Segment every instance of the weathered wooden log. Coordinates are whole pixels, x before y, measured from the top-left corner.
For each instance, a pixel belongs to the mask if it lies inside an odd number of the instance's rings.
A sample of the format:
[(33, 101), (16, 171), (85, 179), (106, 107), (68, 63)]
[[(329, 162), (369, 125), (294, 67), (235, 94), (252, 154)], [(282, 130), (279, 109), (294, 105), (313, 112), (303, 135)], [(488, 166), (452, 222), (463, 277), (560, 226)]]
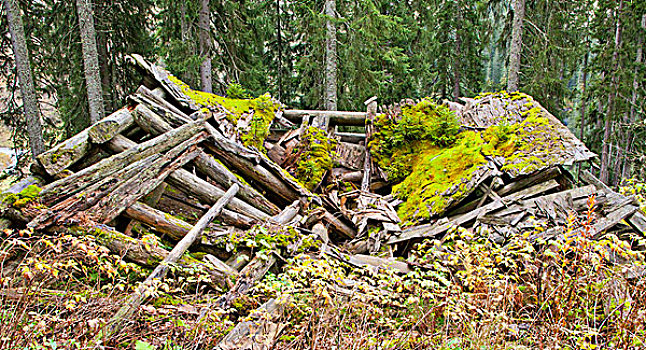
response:
[(309, 110), (286, 110), (282, 113), (284, 117), (293, 122), (300, 122), (304, 116), (309, 116), (314, 118), (319, 117), (328, 117), (331, 124), (354, 126), (361, 126), (365, 125), (366, 112), (327, 111)]
[[(207, 203), (213, 203), (219, 199), (224, 193), (224, 191), (208, 182), (183, 169), (179, 169), (171, 174), (168, 179), (169, 183), (183, 191), (192, 194), (197, 198)], [(227, 204), (228, 209), (248, 216), (257, 220), (262, 221), (269, 219), (269, 215), (261, 211), (239, 199), (235, 198)]]
[(146, 224), (155, 228), (156, 231), (162, 234), (166, 234), (173, 239), (178, 240), (184, 237), (193, 226), (182, 220), (164, 212), (151, 207), (143, 203), (138, 202), (135, 203), (125, 210), (125, 215), (129, 218)]
[[(279, 212), (278, 207), (269, 201), (257, 191), (250, 186), (239, 179), (226, 167), (205, 153), (201, 153), (195, 160), (195, 164), (198, 170), (214, 180), (215, 182), (224, 187), (229, 187), (236, 183), (240, 188), (238, 196), (251, 205), (259, 210), (269, 214), (275, 214)], [(140, 126), (148, 132), (154, 135), (172, 130), (172, 126), (158, 114), (152, 111), (144, 105), (138, 105), (134, 112), (135, 119)], [(166, 115), (175, 114), (167, 111)], [(164, 110), (159, 108), (161, 114)]]
[(74, 136), (60, 143), (53, 148), (37, 156), (37, 160), (48, 175), (53, 176), (68, 168), (68, 167), (84, 157), (90, 149), (88, 130), (86, 129)]
[(70, 220), (79, 213), (93, 207), (87, 214), (98, 222), (107, 223), (115, 217), (122, 211), (137, 200), (151, 191), (166, 179), (169, 173), (175, 170), (196, 156), (195, 149), (189, 150), (198, 142), (204, 139), (205, 133), (199, 133), (171, 150), (164, 155), (155, 154), (131, 164), (124, 169), (105, 177), (93, 185), (86, 187), (83, 195), (69, 197), (44, 211), (28, 224), (30, 228), (41, 229), (55, 223), (63, 223)]
[[(172, 173), (168, 180), (172, 184), (210, 204), (214, 202), (225, 192), (201, 179), (196, 176), (182, 169), (178, 169)], [(257, 220), (263, 220), (268, 217), (265, 213), (262, 219), (255, 220), (244, 214), (231, 210), (225, 209), (221, 215), (222, 220), (226, 223), (238, 227), (245, 228), (249, 227)], [(136, 143), (124, 137), (119, 135), (105, 145), (113, 152), (123, 152), (137, 147)], [(245, 209), (245, 211), (252, 207), (248, 205), (241, 204)], [(242, 202), (237, 200), (234, 203), (239, 204)], [(253, 209), (254, 214), (259, 211)], [(201, 152), (198, 149), (198, 156)]]
[[(54, 182), (45, 187), (41, 193), (41, 199), (46, 206), (76, 194), (85, 187), (89, 186), (137, 161), (158, 153), (166, 151), (176, 146), (204, 130), (204, 122), (194, 122), (168, 132), (128, 150), (101, 161), (72, 175)], [(110, 144), (112, 140), (105, 144)]]
[[(239, 187), (234, 184), (197, 223), (193, 227), (186, 235), (173, 249), (146, 279), (136, 292), (131, 295), (128, 301), (111, 319), (101, 331), (100, 337), (105, 339), (110, 337), (121, 329), (123, 323), (128, 321), (138, 309), (148, 296), (146, 290), (152, 287), (155, 280), (160, 281), (164, 279), (169, 269), (171, 264), (175, 264), (184, 254), (206, 228), (211, 221), (221, 213), (228, 201), (232, 199), (237, 192)], [(226, 278), (226, 269), (222, 274), (222, 279)]]
[[(265, 190), (275, 195), (279, 198), (287, 202), (291, 202), (299, 198), (299, 193), (288, 186), (278, 177), (268, 170), (259, 164), (257, 158), (255, 163), (249, 160), (250, 157), (245, 150), (241, 150), (238, 146), (220, 134), (218, 139), (214, 144), (206, 143), (205, 147), (216, 154), (215, 155), (231, 167), (236, 169), (247, 178), (252, 179), (257, 183)], [(255, 156), (251, 154), (251, 159)], [(229, 147), (234, 145), (236, 147)]]
[(89, 139), (92, 143), (99, 144), (105, 143), (111, 139), (116, 135), (121, 133), (135, 124), (132, 114), (130, 112), (129, 107), (124, 107), (99, 121), (88, 128), (88, 133)]

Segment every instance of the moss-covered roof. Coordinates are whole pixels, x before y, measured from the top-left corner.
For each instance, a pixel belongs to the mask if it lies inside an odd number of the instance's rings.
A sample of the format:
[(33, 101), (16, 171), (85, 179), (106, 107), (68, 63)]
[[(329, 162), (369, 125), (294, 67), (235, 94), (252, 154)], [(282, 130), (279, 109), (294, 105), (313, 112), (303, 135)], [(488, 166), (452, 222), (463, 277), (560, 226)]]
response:
[(371, 152), (379, 166), (387, 172), (394, 196), (402, 200), (398, 213), (406, 224), (415, 224), (441, 215), (470, 194), (489, 177), (502, 173), (512, 178), (557, 165), (566, 165), (589, 159), (595, 156), (562, 124), (529, 96), (521, 93), (483, 94), (472, 100), (457, 113), (426, 99), (416, 103), (409, 101), (395, 109), (377, 116), (375, 123), (375, 132), (369, 144)]

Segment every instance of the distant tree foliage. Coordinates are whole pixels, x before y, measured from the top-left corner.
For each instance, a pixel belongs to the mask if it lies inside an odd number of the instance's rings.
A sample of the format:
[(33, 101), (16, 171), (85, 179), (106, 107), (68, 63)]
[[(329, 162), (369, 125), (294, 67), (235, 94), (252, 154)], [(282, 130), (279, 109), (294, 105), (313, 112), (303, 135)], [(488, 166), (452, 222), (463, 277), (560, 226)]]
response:
[[(224, 95), (231, 84), (238, 84), (254, 96), (269, 92), (291, 108), (318, 109), (334, 106), (340, 110), (362, 110), (366, 99), (376, 95), (382, 104), (429, 96), (437, 100), (456, 100), (485, 91), (504, 90), (512, 78), (511, 86), (531, 95), (583, 137), (589, 147), (602, 156), (603, 177), (609, 184), (618, 185), (623, 178), (646, 173), (644, 106), (644, 46), (646, 2), (630, 0), (524, 0), (524, 17), (514, 24), (514, 0), (415, 0), (399, 1), (369, 0), (334, 0), (334, 17), (326, 12), (326, 0), (227, 1), (223, 0), (93, 0), (99, 70), (106, 114), (118, 108), (140, 80), (126, 64), (124, 58), (128, 53), (137, 52), (163, 65), (194, 88), (209, 87), (216, 93)], [(53, 97), (62, 121), (45, 120), (45, 135), (50, 141), (55, 129), (68, 136), (87, 126), (90, 120), (83, 71), (82, 45), (75, 2), (52, 0), (19, 0), (38, 95)], [(0, 73), (12, 92), (16, 88), (15, 63), (4, 7), (0, 20)], [(1, 116), (10, 121), (21, 104), (18, 93), (3, 97)], [(335, 60), (326, 60), (327, 23), (336, 29)], [(326, 82), (326, 67), (335, 62), (335, 87)], [(521, 36), (520, 46), (516, 47), (511, 39), (515, 29)], [(518, 50), (519, 60), (509, 60)], [(521, 62), (510, 71), (510, 63)], [(211, 69), (203, 71), (209, 60)]]

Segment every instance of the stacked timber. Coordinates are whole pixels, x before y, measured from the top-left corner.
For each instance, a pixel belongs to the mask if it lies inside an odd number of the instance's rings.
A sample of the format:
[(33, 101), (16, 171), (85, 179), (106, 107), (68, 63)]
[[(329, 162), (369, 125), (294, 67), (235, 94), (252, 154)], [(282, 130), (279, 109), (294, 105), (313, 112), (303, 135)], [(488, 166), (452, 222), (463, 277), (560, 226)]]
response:
[[(645, 233), (646, 219), (633, 199), (616, 193), (586, 171), (572, 173), (573, 166), (596, 157), (541, 105), (526, 95), (494, 94), (447, 104), (456, 120), (455, 133), (472, 135), (481, 145), (466, 152), (464, 144), (433, 146), (429, 164), (449, 154), (449, 162), (460, 163), (460, 158), (472, 157), (477, 160), (461, 168), (441, 186), (433, 182), (436, 173), (420, 171), (412, 164), (398, 165), (407, 171), (395, 174), (392, 163), (379, 147), (386, 129), (405, 122), (413, 109), (428, 110), (429, 102), (408, 100), (379, 108), (375, 97), (366, 101), (366, 112), (286, 110), (280, 103), (265, 95), (260, 101), (238, 101), (230, 105), (221, 97), (192, 90), (161, 68), (134, 54), (130, 59), (144, 75), (143, 84), (129, 97), (127, 105), (37, 157), (32, 167), (33, 176), (9, 190), (15, 200), (36, 187), (41, 191), (32, 203), (5, 202), (3, 226), (28, 227), (40, 232), (65, 232), (76, 235), (91, 235), (121, 258), (154, 269), (140, 290), (167, 276), (169, 263), (203, 270), (210, 278), (207, 286), (220, 294), (217, 307), (227, 308), (246, 294), (268, 271), (280, 269), (286, 259), (300, 253), (326, 255), (354, 267), (391, 270), (405, 274), (410, 270), (403, 260), (414, 245), (429, 239), (440, 239), (457, 226), (488, 237), (497, 244), (509, 244), (518, 234), (531, 234), (535, 242), (551, 240), (564, 234), (560, 228), (592, 209), (598, 217), (591, 233), (594, 237), (610, 232), (627, 239)], [(278, 325), (242, 321), (220, 342), (219, 349), (252, 348), (258, 339), (275, 336)], [(99, 342), (119, 331), (146, 299), (141, 291), (132, 295), (101, 332)], [(246, 247), (243, 240), (269, 234), (281, 235), (287, 242), (257, 252)], [(272, 298), (252, 313), (278, 314), (282, 306)], [(151, 236), (175, 248), (168, 250), (145, 240)], [(413, 148), (411, 139), (401, 138), (396, 146)], [(440, 173), (453, 173), (451, 166), (444, 163)], [(409, 151), (412, 162), (423, 158)], [(203, 252), (200, 259), (185, 253)], [(537, 222), (543, 229), (536, 234)]]

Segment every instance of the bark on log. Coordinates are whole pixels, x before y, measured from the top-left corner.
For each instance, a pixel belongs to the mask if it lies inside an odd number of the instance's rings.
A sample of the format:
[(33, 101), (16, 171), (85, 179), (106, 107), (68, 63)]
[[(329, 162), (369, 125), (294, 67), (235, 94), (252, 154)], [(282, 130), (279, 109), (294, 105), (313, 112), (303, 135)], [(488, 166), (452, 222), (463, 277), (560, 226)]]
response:
[(37, 160), (48, 175), (53, 176), (68, 168), (68, 167), (84, 157), (90, 149), (88, 131), (87, 129), (64, 141), (53, 148), (37, 156)]
[(142, 203), (139, 202), (135, 203), (125, 210), (125, 215), (129, 218), (146, 224), (155, 228), (155, 230), (162, 234), (165, 234), (175, 240), (179, 240), (184, 237), (193, 226), (186, 222), (176, 217)]
[[(41, 193), (41, 199), (47, 206), (53, 203), (69, 197), (77, 193), (81, 190), (122, 169), (135, 162), (160, 152), (164, 152), (176, 146), (204, 130), (204, 122), (194, 122), (168, 132), (128, 150), (101, 161), (68, 177), (58, 180), (45, 187)], [(107, 143), (110, 144), (114, 139)]]
[[(225, 206), (235, 195), (239, 188), (236, 184), (230, 188), (200, 220), (195, 225), (154, 270), (137, 290), (136, 292), (131, 295), (127, 303), (118, 311), (101, 331), (100, 338), (109, 338), (121, 329), (123, 323), (129, 320), (138, 309), (147, 297), (146, 290), (153, 286), (155, 279), (160, 281), (164, 279), (171, 265), (177, 262), (184, 254), (187, 250), (203, 232), (211, 221), (221, 213)], [(222, 277), (225, 278), (228, 271), (225, 270)]]
[[(199, 171), (210, 177), (217, 183), (224, 187), (229, 187), (236, 183), (240, 187), (239, 196), (241, 198), (257, 209), (269, 214), (276, 214), (280, 211), (276, 206), (247, 184), (241, 181), (226, 167), (205, 153), (201, 153), (195, 161), (195, 164)], [(146, 131), (154, 135), (165, 132), (172, 129), (171, 125), (158, 114), (143, 105), (139, 105), (134, 111), (135, 119), (140, 126)]]
[(88, 133), (89, 139), (92, 143), (99, 144), (105, 143), (111, 139), (116, 135), (121, 133), (134, 125), (134, 120), (132, 115), (128, 108), (129, 107), (124, 107), (99, 121), (88, 128)]

